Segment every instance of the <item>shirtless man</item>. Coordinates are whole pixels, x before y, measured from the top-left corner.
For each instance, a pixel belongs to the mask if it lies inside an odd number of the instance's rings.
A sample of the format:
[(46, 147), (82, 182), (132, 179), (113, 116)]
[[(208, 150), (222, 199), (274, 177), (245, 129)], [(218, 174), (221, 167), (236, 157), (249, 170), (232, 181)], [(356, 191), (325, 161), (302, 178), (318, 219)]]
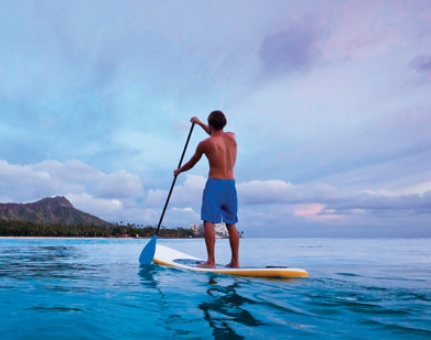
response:
[(174, 171), (174, 175), (178, 175), (182, 172), (188, 171), (205, 155), (209, 163), (209, 173), (203, 195), (201, 213), (201, 217), (204, 222), (204, 234), (208, 257), (207, 262), (198, 266), (205, 268), (214, 268), (216, 264), (215, 259), (215, 235), (214, 224), (224, 221), (228, 231), (232, 257), (230, 262), (226, 267), (239, 268), (239, 235), (235, 225), (238, 221), (237, 214), (237, 194), (235, 184), (234, 169), (237, 153), (237, 146), (234, 133), (230, 132), (224, 132), (223, 129), (226, 124), (226, 119), (224, 113), (218, 110), (210, 113), (208, 117), (208, 126), (195, 117), (191, 118), (191, 122), (199, 125), (211, 136), (199, 143), (194, 154), (188, 162)]

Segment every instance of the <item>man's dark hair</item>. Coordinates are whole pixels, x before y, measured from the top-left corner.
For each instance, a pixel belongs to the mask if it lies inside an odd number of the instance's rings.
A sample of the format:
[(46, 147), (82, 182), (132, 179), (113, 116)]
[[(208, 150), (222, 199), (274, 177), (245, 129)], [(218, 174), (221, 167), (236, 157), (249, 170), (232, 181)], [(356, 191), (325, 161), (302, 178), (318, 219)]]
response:
[(216, 130), (222, 130), (225, 126), (227, 122), (226, 118), (223, 112), (219, 110), (214, 110), (216, 111), (212, 111), (208, 117), (208, 124), (214, 128)]

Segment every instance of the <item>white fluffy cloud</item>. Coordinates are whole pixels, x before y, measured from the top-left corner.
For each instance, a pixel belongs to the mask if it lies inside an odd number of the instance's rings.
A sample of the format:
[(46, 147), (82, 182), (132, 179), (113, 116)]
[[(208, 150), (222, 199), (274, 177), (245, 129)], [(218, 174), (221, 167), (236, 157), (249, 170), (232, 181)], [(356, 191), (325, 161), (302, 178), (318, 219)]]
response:
[[(239, 209), (239, 229), (246, 230), (249, 235), (274, 236), (278, 234), (285, 235), (304, 235), (323, 234), (328, 230), (334, 231), (335, 227), (343, 229), (343, 235), (359, 235), (361, 230), (350, 227), (359, 225), (369, 229), (372, 226), (409, 225), (419, 213), (423, 218), (417, 220), (417, 224), (411, 227), (412, 231), (416, 230), (422, 235), (431, 234), (431, 230), (425, 220), (431, 216), (431, 193), (428, 189), (429, 183), (400, 191), (390, 190), (359, 190), (352, 193), (327, 184), (317, 183), (312, 183), (304, 185), (297, 185), (280, 180), (254, 181), (238, 183)], [(205, 181), (204, 177), (186, 175), (185, 181), (176, 188), (178, 193), (177, 199), (170, 203), (172, 207), (169, 213), (169, 220), (178, 221), (188, 221), (185, 223), (198, 223), (202, 191)], [(159, 191), (160, 199), (166, 198), (167, 193)], [(394, 235), (400, 235), (398, 230)], [(191, 214), (184, 214), (185, 210)], [(195, 222), (189, 219), (196, 218)]]
[(40, 163), (25, 165), (14, 165), (0, 160), (0, 202), (16, 202), (21, 203), (35, 201), (45, 197), (56, 196), (66, 196), (76, 208), (114, 222), (129, 209), (133, 208), (139, 200), (143, 198), (143, 189), (139, 178), (135, 175), (122, 171), (111, 173), (105, 173), (77, 160), (73, 160), (62, 163), (57, 161), (45, 161)]
[[(416, 216), (416, 225), (409, 228), (423, 234), (431, 232), (426, 221), (431, 217), (431, 189), (429, 181), (416, 186), (393, 190), (384, 189), (374, 190), (369, 189), (348, 192), (327, 184), (313, 183), (298, 185), (280, 180), (272, 180), (262, 181), (255, 180), (237, 183), (239, 201), (239, 228), (249, 235), (273, 236), (278, 235), (309, 235), (336, 227), (343, 228), (354, 225), (370, 226), (375, 225), (408, 225)], [(125, 171), (105, 173), (77, 160), (64, 162), (52, 161), (26, 165), (14, 165), (0, 160), (0, 202), (25, 202), (34, 201), (49, 196), (66, 196), (75, 207), (111, 222), (122, 222), (157, 226), (168, 194), (168, 189), (150, 188), (145, 193), (138, 177)], [(166, 212), (162, 225), (172, 227), (182, 226), (187, 227), (191, 224), (200, 223), (200, 209), (202, 193), (206, 177), (188, 174), (179, 177)]]

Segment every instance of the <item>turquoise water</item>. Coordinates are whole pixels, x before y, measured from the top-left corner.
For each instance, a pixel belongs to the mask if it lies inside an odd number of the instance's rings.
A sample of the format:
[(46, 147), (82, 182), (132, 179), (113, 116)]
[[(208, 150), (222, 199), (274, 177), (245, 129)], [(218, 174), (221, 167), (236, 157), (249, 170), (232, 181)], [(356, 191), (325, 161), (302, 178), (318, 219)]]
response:
[[(241, 245), (241, 265), (286, 265), (307, 269), (311, 275), (306, 279), (278, 280), (252, 279), (180, 271), (154, 265), (141, 269), (137, 263), (140, 252), (148, 240), (108, 239), (12, 239), (2, 238), (0, 242), (0, 339), (153, 339), (163, 338), (206, 339), (283, 339), (336, 338), (345, 339), (396, 338), (431, 339), (431, 239), (243, 239)], [(160, 243), (203, 258), (205, 253), (203, 240), (172, 240), (158, 239)], [(227, 240), (217, 240), (218, 261), (228, 263), (229, 248)]]

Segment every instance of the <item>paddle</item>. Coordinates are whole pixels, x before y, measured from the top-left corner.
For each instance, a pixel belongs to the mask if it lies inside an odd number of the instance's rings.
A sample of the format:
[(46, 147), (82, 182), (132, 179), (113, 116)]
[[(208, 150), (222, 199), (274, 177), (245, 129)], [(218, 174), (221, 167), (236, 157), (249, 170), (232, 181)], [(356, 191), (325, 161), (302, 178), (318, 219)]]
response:
[[(142, 265), (147, 265), (151, 263), (153, 259), (155, 253), (157, 240), (157, 236), (161, 226), (163, 218), (165, 214), (171, 195), (177, 179), (177, 175), (174, 175), (174, 177), (169, 193), (162, 212), (157, 228), (155, 233), (147, 244), (142, 251), (139, 258), (139, 263)], [(195, 124), (192, 123), (181, 157), (179, 163), (178, 168), (180, 168), (190, 139), (192, 134), (193, 129)]]

